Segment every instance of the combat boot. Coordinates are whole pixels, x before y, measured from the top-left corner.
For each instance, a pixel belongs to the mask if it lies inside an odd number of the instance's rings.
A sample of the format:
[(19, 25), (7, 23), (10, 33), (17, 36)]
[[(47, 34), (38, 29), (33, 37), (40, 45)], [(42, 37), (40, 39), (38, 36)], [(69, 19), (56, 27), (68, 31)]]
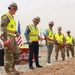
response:
[(21, 75), (19, 74), (24, 72), (20, 72), (15, 69), (15, 65), (13, 65), (11, 69), (9, 70), (15, 74), (13, 75)]
[(10, 71), (15, 72), (19, 72), (15, 69), (15, 65), (13, 65), (10, 70)]
[(7, 69), (5, 75), (14, 75), (8, 70)]

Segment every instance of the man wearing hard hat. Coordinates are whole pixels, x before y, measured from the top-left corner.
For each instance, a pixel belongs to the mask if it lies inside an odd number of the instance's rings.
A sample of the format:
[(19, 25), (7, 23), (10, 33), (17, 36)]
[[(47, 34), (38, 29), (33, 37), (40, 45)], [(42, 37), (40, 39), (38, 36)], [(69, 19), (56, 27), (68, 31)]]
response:
[(18, 9), (18, 7), (16, 3), (13, 3), (8, 6), (8, 11), (9, 9), (8, 13), (7, 13), (3, 15), (2, 14), (1, 21), (1, 35), (4, 40), (9, 40), (7, 39), (13, 38), (13, 40), (8, 43), (13, 49), (12, 52), (5, 44), (4, 47), (4, 65), (5, 71), (7, 74), (8, 75), (12, 75), (11, 70), (10, 72), (10, 67), (14, 73), (18, 73), (16, 69), (15, 70), (15, 66), (20, 56), (20, 52), (17, 44), (15, 40), (15, 37), (13, 36), (17, 35), (18, 37), (19, 34), (16, 30), (16, 23), (14, 18), (13, 15), (15, 15), (15, 14)]
[(73, 58), (74, 56), (74, 40), (73, 36), (70, 35), (71, 31), (69, 29), (67, 32), (67, 35), (65, 36), (66, 40), (66, 49), (67, 57), (69, 57), (69, 51), (71, 51), (71, 54)]
[(51, 65), (51, 56), (53, 48), (54, 38), (54, 33), (52, 27), (53, 29), (54, 23), (52, 20), (51, 22), (49, 22), (48, 26), (49, 24), (49, 28), (45, 29), (44, 34), (44, 35), (46, 39), (47, 45), (46, 43), (48, 51), (47, 52), (47, 65)]
[(58, 31), (59, 32), (55, 33), (55, 41), (56, 39), (55, 44), (55, 58), (56, 62), (58, 59), (59, 51), (61, 51), (62, 62), (63, 61), (65, 60), (65, 47), (64, 46), (65, 42), (65, 38), (63, 33), (61, 32), (62, 28), (60, 27), (58, 27)]
[(30, 43), (29, 46), (29, 67), (30, 69), (34, 69), (33, 64), (32, 57), (34, 53), (35, 62), (36, 66), (37, 67), (39, 68), (43, 66), (39, 65), (38, 55), (39, 53), (39, 43), (38, 42), (39, 38), (38, 33), (39, 35), (39, 30), (37, 26), (38, 25), (40, 21), (40, 17), (36, 16), (38, 17), (33, 18), (33, 24), (29, 24), (26, 28), (26, 30), (24, 34), (26, 38), (26, 40)]

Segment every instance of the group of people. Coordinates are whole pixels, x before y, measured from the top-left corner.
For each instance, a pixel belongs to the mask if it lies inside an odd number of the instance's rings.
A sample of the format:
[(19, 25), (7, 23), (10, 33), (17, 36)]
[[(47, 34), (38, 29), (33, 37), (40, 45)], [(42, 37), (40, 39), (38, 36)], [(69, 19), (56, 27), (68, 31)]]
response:
[[(16, 3), (11, 3), (8, 7), (8, 11), (9, 9), (8, 13), (2, 15), (1, 18), (1, 38), (5, 40), (3, 41), (7, 43), (5, 45), (4, 43), (4, 65), (5, 71), (7, 74), (8, 75), (12, 75), (12, 72), (17, 73), (19, 75), (20, 72), (16, 70), (15, 66), (17, 62), (19, 59), (20, 55), (20, 51), (16, 42), (15, 37), (15, 36), (19, 36), (19, 34), (16, 30), (16, 23), (13, 15), (15, 15), (15, 14), (18, 9), (18, 7)], [(54, 22), (52, 21), (50, 22), (49, 23), (49, 28), (46, 29), (44, 33), (45, 39), (47, 43), (48, 52), (47, 61), (49, 63), (51, 63), (51, 60), (50, 59), (53, 48), (54, 43), (55, 45), (55, 60), (59, 59), (58, 58), (58, 54), (59, 50), (61, 51), (62, 59), (63, 60), (65, 60), (65, 46), (66, 44), (67, 51), (67, 55), (69, 58), (69, 50), (70, 48), (73, 58), (74, 56), (74, 43), (73, 38), (70, 34), (70, 31), (67, 31), (67, 36), (65, 37), (63, 33), (61, 31), (62, 28), (60, 27), (58, 27), (58, 32), (56, 33), (54, 33), (52, 29), (54, 25)], [(26, 39), (29, 44), (29, 67), (30, 69), (34, 69), (33, 65), (33, 61), (32, 58), (34, 53), (35, 63), (36, 67), (40, 68), (44, 66), (41, 66), (39, 63), (38, 54), (39, 56), (39, 42), (37, 41), (41, 40), (41, 41), (44, 39), (39, 36), (39, 30), (37, 26), (40, 22), (40, 17), (36, 16), (38, 17), (33, 18), (33, 23), (28, 25), (26, 28), (25, 32), (24, 34)], [(13, 49), (14, 50), (9, 49), (11, 48), (6, 45), (7, 44), (9, 44)], [(12, 37), (14, 39), (8, 42), (8, 39), (9, 41)]]
[(40, 17), (36, 16), (38, 17), (36, 17), (32, 20), (33, 22), (34, 23), (30, 24), (27, 26), (24, 34), (26, 39), (29, 43), (29, 68), (31, 69), (35, 68), (33, 66), (32, 57), (34, 52), (36, 66), (36, 68), (38, 64), (38, 67), (43, 67), (40, 65), (39, 64), (38, 56), (39, 52), (39, 45), (38, 41), (40, 40), (43, 41), (41, 40), (46, 40), (46, 44), (48, 52), (47, 50), (47, 64), (51, 64), (51, 56), (53, 49), (54, 46), (55, 50), (55, 61), (59, 60), (58, 59), (58, 55), (60, 50), (61, 52), (62, 61), (66, 60), (65, 59), (65, 51), (67, 55), (68, 58), (69, 56), (69, 52), (70, 50), (73, 58), (74, 56), (74, 44), (75, 46), (74, 41), (73, 35), (72, 37), (70, 33), (72, 32), (69, 30), (66, 31), (67, 34), (65, 36), (62, 32), (62, 27), (58, 27), (57, 32), (58, 33), (54, 33), (52, 27), (53, 29), (54, 23), (53, 21), (50, 21), (48, 25), (50, 26), (46, 29), (45, 29), (43, 33), (45, 37), (45, 39), (41, 38), (39, 35), (39, 30), (37, 26), (38, 25), (40, 21)]
[[(50, 64), (51, 62), (51, 55), (53, 48), (54, 45), (55, 55), (55, 61), (59, 60), (58, 59), (58, 55), (60, 50), (61, 52), (62, 61), (66, 60), (65, 59), (65, 54), (67, 54), (67, 57), (69, 57), (69, 51), (71, 51), (72, 58), (73, 56), (74, 58), (74, 44), (75, 46), (74, 41), (73, 35), (72, 37), (70, 33), (72, 32), (69, 30), (66, 31), (67, 34), (65, 36), (62, 32), (62, 27), (58, 27), (57, 33), (54, 33), (52, 29), (54, 25), (54, 22), (52, 21), (50, 22), (49, 23), (49, 28), (45, 29), (44, 34), (44, 35), (46, 39), (46, 43), (48, 51), (47, 58), (47, 64)], [(65, 52), (66, 52), (67, 53), (65, 53)]]
[[(1, 33), (0, 37), (2, 41), (3, 39), (4, 45), (4, 66), (6, 74), (7, 75), (13, 75), (12, 72), (16, 75), (16, 74), (18, 75), (22, 72), (17, 71), (15, 67), (15, 66), (18, 61), (20, 57), (20, 52), (19, 48), (15, 39), (15, 36), (19, 36), (19, 34), (16, 30), (16, 23), (13, 15), (15, 15), (15, 14), (18, 9), (18, 7), (16, 3), (14, 2), (12, 3), (8, 6), (8, 12), (2, 15), (1, 18), (1, 25), (0, 23), (1, 29)], [(41, 39), (41, 40), (43, 39), (39, 37), (41, 36), (38, 36), (39, 30), (37, 26), (39, 24), (40, 20), (40, 19), (41, 18), (37, 17), (33, 19), (33, 24), (28, 25), (26, 29), (25, 35), (27, 40), (29, 44), (29, 67), (30, 69), (34, 69), (33, 64), (32, 57), (34, 52), (35, 60), (36, 67), (41, 68), (42, 67), (39, 63), (38, 57), (39, 51), (39, 45), (38, 40)]]

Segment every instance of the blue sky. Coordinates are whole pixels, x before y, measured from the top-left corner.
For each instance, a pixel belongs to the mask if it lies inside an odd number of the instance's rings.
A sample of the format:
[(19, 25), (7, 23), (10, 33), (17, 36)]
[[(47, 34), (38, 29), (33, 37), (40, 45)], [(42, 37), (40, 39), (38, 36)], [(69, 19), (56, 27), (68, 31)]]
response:
[(61, 26), (62, 27), (62, 31), (65, 35), (67, 30), (71, 30), (71, 33), (74, 37), (75, 35), (75, 27), (74, 29), (75, 25), (75, 0), (1, 0), (0, 3), (0, 16), (5, 13), (8, 12), (8, 9), (7, 9), (10, 3), (15, 2), (18, 4), (19, 9), (14, 17), (15, 17), (17, 23), (18, 20), (20, 20), (21, 26), (22, 36), (23, 40), (25, 40), (24, 36), (24, 32), (27, 25), (31, 23), (32, 23), (32, 19), (36, 16), (39, 16), (41, 19), (41, 21), (38, 26), (41, 31), (41, 28), (43, 32), (45, 28), (48, 28), (48, 25), (49, 21), (54, 21), (54, 25), (55, 24), (53, 28), (54, 32), (58, 32), (57, 31), (58, 26)]

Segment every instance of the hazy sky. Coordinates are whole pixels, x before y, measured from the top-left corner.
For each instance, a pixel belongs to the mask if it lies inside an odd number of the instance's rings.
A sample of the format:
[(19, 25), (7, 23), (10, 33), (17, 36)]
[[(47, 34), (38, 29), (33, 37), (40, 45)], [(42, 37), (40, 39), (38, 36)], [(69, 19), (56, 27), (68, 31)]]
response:
[(74, 37), (75, 35), (75, 0), (0, 0), (0, 16), (5, 13), (8, 12), (8, 7), (10, 3), (15, 2), (19, 5), (18, 6), (19, 9), (14, 17), (15, 17), (16, 21), (20, 20), (21, 26), (22, 36), (23, 40), (25, 40), (24, 36), (24, 32), (27, 25), (31, 23), (32, 23), (32, 19), (36, 16), (39, 16), (41, 19), (41, 21), (38, 26), (41, 31), (42, 28), (42, 32), (45, 28), (48, 28), (48, 25), (49, 21), (54, 21), (54, 25), (55, 24), (53, 28), (54, 32), (58, 32), (57, 31), (58, 26), (61, 26), (62, 27), (62, 31), (65, 35), (67, 30), (71, 30), (71, 33)]

